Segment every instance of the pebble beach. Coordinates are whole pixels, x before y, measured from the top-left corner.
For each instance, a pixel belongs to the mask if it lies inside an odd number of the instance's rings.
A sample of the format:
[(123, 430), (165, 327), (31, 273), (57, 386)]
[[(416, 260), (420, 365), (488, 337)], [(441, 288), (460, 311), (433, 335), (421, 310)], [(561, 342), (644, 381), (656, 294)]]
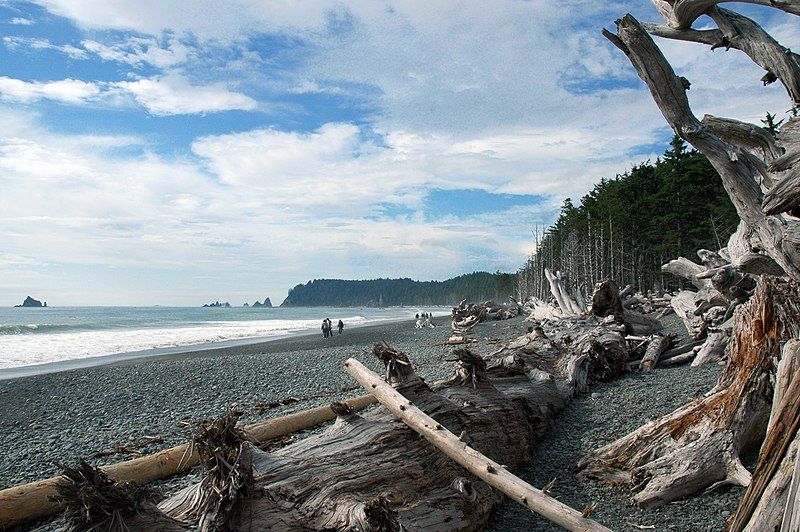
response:
[[(160, 356), (95, 367), (0, 381), (0, 489), (57, 475), (57, 463), (72, 464), (82, 458), (99, 465), (136, 457), (128, 453), (106, 453), (126, 445), (146, 454), (186, 442), (191, 421), (218, 415), (231, 406), (246, 413), (242, 423), (246, 424), (363, 394), (341, 366), (345, 359), (354, 356), (378, 372), (382, 370), (369, 352), (379, 340), (408, 353), (417, 373), (430, 383), (450, 376), (449, 346), (432, 345), (451, 336), (446, 318), (438, 318), (439, 328), (417, 329), (408, 321), (355, 328), (325, 341), (320, 335), (304, 335), (264, 343)], [(722, 530), (725, 517), (735, 509), (741, 490), (728, 488), (654, 510), (642, 510), (631, 503), (626, 491), (576, 477), (573, 466), (584, 453), (619, 437), (706, 392), (715, 382), (721, 366), (658, 368), (649, 374), (632, 373), (614, 382), (598, 386), (569, 404), (534, 452), (529, 466), (518, 474), (538, 488), (557, 478), (551, 494), (576, 509), (597, 503), (592, 517), (614, 530)], [(489, 521), (486, 530), (561, 530), (507, 500)], [(520, 319), (480, 324), (474, 349), (485, 356), (496, 349), (499, 343), (525, 333), (525, 323)], [(198, 478), (195, 473), (155, 483), (162, 492), (169, 493)], [(59, 530), (56, 519), (19, 529)], [(286, 405), (275, 404), (292, 397)]]

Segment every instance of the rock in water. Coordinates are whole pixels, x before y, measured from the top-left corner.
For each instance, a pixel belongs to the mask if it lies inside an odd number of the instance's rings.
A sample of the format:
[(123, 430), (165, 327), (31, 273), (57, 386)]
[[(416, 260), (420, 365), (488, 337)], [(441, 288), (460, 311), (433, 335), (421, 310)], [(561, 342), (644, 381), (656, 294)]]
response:
[(46, 303), (43, 305), (41, 301), (35, 299), (28, 295), (21, 305), (15, 305), (15, 307), (46, 307)]

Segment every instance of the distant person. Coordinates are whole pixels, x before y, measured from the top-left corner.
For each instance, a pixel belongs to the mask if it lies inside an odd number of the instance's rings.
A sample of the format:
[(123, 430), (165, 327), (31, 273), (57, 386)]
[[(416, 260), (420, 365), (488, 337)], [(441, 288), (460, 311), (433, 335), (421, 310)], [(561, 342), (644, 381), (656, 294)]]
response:
[(330, 319), (331, 318), (326, 318), (327, 324), (327, 328), (329, 336), (329, 337), (333, 337), (333, 333), (332, 322)]
[(329, 325), (327, 319), (324, 319), (322, 323), (322, 328), (323, 338), (328, 338), (330, 329), (329, 330)]
[(344, 324), (342, 320), (340, 319), (338, 322), (338, 331), (339, 335), (341, 335), (343, 331), (344, 327)]
[(415, 318), (417, 321), (420, 317), (419, 313), (416, 313)]

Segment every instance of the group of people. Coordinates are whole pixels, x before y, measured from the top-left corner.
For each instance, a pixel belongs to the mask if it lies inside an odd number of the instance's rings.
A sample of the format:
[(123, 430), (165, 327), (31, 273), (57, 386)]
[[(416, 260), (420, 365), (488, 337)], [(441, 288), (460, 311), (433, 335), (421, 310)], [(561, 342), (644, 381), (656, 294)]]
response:
[[(332, 321), (329, 318), (325, 318), (322, 323), (323, 338), (333, 337), (334, 333)], [(337, 324), (338, 334), (341, 335), (344, 328), (344, 322), (340, 319)]]
[(416, 321), (415, 328), (419, 329), (427, 327), (433, 327), (435, 326), (431, 323), (432, 313), (423, 312), (422, 314), (418, 313), (415, 315)]

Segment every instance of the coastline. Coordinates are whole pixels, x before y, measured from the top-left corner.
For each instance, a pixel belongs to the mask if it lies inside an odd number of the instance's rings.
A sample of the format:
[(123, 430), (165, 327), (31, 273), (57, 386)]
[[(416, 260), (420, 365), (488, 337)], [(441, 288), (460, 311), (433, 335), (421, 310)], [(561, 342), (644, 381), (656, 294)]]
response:
[[(125, 352), (7, 368), (0, 368), (0, 381), (109, 365), (127, 365), (156, 360), (175, 360), (205, 356), (223, 356), (233, 354), (250, 354), (265, 353), (292, 349), (292, 345), (305, 345), (308, 339), (322, 334), (315, 329), (306, 329), (299, 331), (272, 336), (244, 338), (172, 347)], [(409, 321), (407, 318), (381, 320), (370, 323), (352, 325), (345, 330), (343, 337), (349, 337), (362, 329)], [(415, 320), (411, 320), (412, 326)]]
[[(241, 423), (252, 423), (363, 394), (341, 365), (353, 356), (375, 371), (383, 372), (382, 366), (370, 353), (373, 343), (384, 341), (408, 354), (417, 374), (431, 384), (452, 376), (452, 346), (434, 344), (451, 336), (446, 322), (433, 329), (413, 329), (413, 322), (404, 321), (355, 328), (326, 342), (320, 334), (310, 334), (246, 346), (135, 359), (124, 362), (0, 381), (0, 450), (5, 458), (0, 464), (0, 489), (57, 475), (59, 464), (74, 464), (80, 457), (96, 465), (124, 461), (136, 455), (114, 452), (118, 447), (131, 446), (144, 455), (187, 442), (193, 421), (218, 415), (231, 407), (246, 413)], [(623, 490), (578, 477), (571, 471), (576, 461), (587, 451), (623, 435), (650, 418), (661, 416), (712, 387), (720, 370), (715, 364), (704, 368), (678, 367), (660, 368), (648, 374), (631, 373), (614, 382), (599, 385), (574, 400), (531, 453), (531, 466), (518, 471), (520, 477), (538, 487), (558, 477), (552, 495), (577, 509), (597, 501), (596, 519), (614, 529), (627, 529), (633, 521), (662, 529), (714, 530), (735, 507), (742, 488), (722, 490), (673, 503), (673, 511), (646, 510), (633, 505)], [(486, 357), (502, 343), (523, 334), (527, 325), (522, 318), (479, 324), (471, 350)], [(507, 499), (487, 524), (486, 531), (525, 530), (557, 530), (552, 525)], [(196, 469), (186, 474), (150, 484), (167, 495), (200, 479)], [(29, 524), (19, 530), (62, 531), (58, 520), (50, 519)], [(326, 428), (327, 424), (292, 435), (293, 442)], [(158, 439), (143, 443), (150, 436)]]

